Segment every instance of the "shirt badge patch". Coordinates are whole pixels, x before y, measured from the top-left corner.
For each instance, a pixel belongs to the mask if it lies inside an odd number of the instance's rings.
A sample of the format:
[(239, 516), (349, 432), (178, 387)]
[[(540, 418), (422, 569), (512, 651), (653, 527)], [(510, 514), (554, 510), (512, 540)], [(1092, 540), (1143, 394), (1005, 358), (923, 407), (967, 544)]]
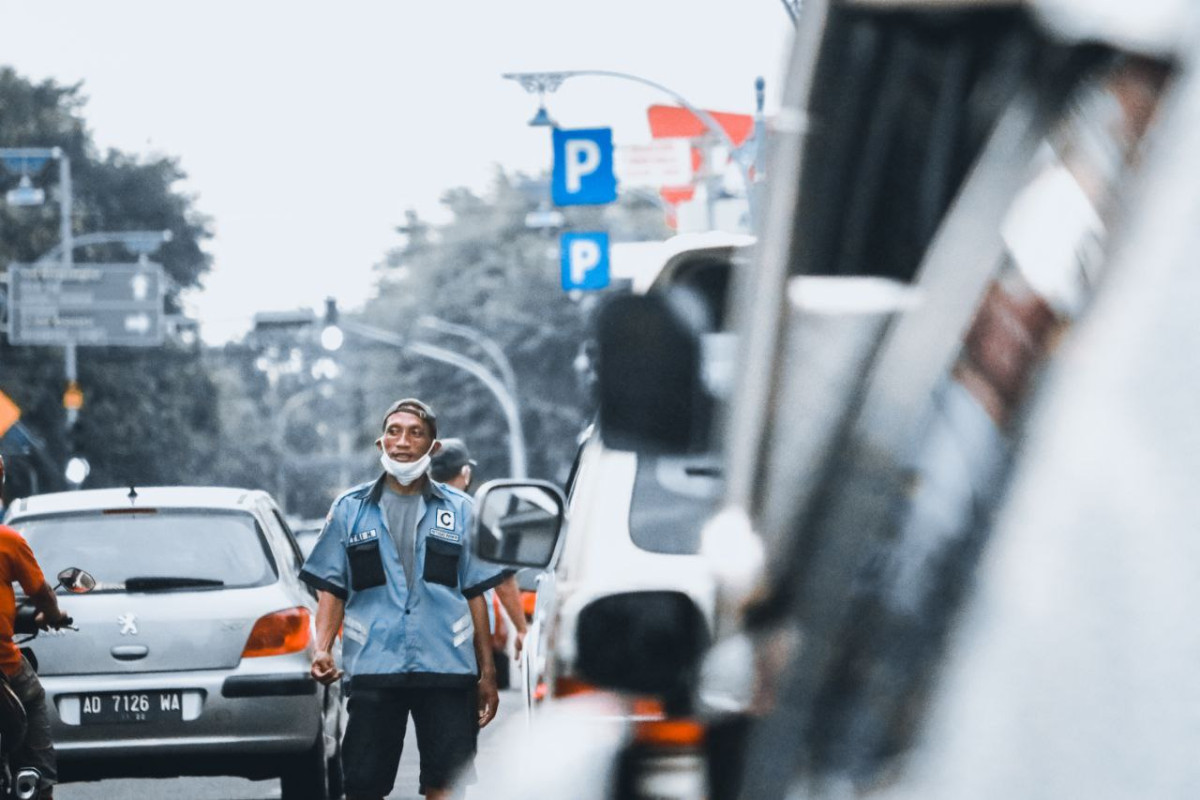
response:
[(441, 528), (452, 529), (455, 527), (455, 515), (453, 510), (445, 509), (439, 509), (436, 513), (436, 525)]
[(371, 529), (366, 531), (352, 534), (349, 539), (349, 544), (354, 545), (378, 539), (378, 534), (376, 529)]
[(461, 542), (461, 534), (451, 531), (440, 530), (435, 528), (430, 530), (429, 535), (443, 540), (457, 544)]

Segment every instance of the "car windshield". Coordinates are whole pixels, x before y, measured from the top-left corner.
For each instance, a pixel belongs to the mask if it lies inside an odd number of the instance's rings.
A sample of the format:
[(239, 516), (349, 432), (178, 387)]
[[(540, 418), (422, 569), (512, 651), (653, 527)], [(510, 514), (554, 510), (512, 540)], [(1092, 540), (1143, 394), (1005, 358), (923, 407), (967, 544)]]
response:
[(90, 513), (37, 517), (14, 521), (13, 526), (27, 538), (46, 576), (54, 575), (64, 568), (79, 567), (88, 570), (97, 580), (96, 591), (192, 591), (209, 587), (251, 587), (271, 582), (276, 576), (275, 567), (253, 517), (246, 513), (173, 510), (147, 513)]

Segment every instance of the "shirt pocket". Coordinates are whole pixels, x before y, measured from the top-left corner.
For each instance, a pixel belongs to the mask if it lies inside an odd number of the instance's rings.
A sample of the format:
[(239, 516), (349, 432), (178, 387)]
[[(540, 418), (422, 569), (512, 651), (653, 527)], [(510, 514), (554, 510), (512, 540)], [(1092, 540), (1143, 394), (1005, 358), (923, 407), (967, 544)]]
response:
[(350, 546), (347, 551), (351, 576), (351, 589), (358, 591), (384, 585), (386, 580), (378, 539), (364, 543)]
[(458, 567), (463, 545), (450, 543), (434, 538), (427, 538), (425, 542), (425, 554), (423, 578), (427, 583), (434, 583), (452, 588), (456, 588), (458, 584)]

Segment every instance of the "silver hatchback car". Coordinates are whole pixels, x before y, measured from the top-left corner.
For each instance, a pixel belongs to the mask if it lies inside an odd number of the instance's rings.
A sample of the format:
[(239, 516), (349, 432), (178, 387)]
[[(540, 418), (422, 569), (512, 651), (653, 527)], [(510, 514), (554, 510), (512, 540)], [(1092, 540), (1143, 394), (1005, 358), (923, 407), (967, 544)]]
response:
[(26, 537), (47, 576), (76, 565), (90, 572), (98, 583), (91, 594), (65, 597), (62, 603), (79, 629), (45, 633), (36, 642), (39, 672), (48, 695), (62, 778), (67, 781), (115, 777), (220, 774), (259, 779), (281, 777), (283, 799), (340, 797), (341, 706), (339, 688), (318, 686), (309, 676), (315, 626), (316, 597), (297, 579), (302, 554), (276, 505), (265, 492), (230, 488), (167, 487), (83, 491), (41, 495), (15, 501), (5, 520)]

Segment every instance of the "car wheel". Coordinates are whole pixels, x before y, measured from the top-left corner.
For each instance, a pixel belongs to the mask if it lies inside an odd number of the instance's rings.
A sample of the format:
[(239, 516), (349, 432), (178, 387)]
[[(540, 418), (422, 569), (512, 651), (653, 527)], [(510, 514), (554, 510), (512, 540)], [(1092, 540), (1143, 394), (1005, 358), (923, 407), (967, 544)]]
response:
[(281, 800), (329, 800), (328, 785), (328, 764), (325, 753), (323, 736), (318, 736), (314, 746), (303, 754), (284, 760), (281, 772)]

